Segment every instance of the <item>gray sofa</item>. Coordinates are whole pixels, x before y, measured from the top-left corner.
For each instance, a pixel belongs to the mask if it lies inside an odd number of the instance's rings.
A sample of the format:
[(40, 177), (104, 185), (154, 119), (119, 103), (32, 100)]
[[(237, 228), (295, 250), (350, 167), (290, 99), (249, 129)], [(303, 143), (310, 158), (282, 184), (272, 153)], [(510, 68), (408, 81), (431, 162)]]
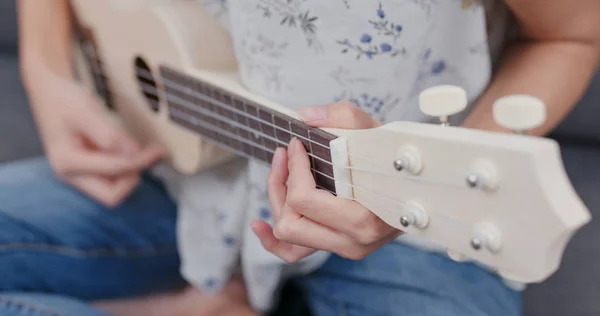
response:
[(40, 154), (40, 146), (32, 119), (28, 109), (26, 97), (20, 79), (18, 66), (16, 21), (14, 0), (1, 0), (0, 5), (0, 162)]
[[(544, 283), (530, 286), (525, 293), (525, 308), (527, 316), (600, 316), (600, 268), (596, 267), (600, 259), (600, 193), (600, 138), (600, 74), (582, 101), (552, 136), (561, 143), (564, 161), (569, 175), (577, 190), (591, 210), (598, 218), (577, 234), (567, 248), (561, 270)], [(41, 148), (20, 81), (17, 59), (17, 41), (14, 0), (1, 0), (0, 5), (0, 162), (18, 159), (41, 154)]]

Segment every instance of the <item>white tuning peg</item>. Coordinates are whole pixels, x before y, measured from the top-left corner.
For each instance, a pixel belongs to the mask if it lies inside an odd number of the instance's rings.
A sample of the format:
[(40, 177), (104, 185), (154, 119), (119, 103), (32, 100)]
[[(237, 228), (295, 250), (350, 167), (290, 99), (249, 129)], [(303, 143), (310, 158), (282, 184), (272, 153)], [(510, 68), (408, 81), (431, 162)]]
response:
[(440, 121), (443, 125), (448, 125), (448, 117), (454, 114), (456, 114), (464, 110), (468, 104), (467, 96), (465, 90), (459, 87), (450, 85), (439, 85), (441, 86), (436, 86), (426, 89), (420, 93), (418, 100), (421, 111), (430, 116), (439, 117)]
[(528, 95), (517, 94), (499, 98), (493, 105), (493, 113), (494, 119), (499, 125), (512, 130), (517, 133), (524, 133), (528, 130), (542, 125), (546, 119), (546, 107), (541, 99)]

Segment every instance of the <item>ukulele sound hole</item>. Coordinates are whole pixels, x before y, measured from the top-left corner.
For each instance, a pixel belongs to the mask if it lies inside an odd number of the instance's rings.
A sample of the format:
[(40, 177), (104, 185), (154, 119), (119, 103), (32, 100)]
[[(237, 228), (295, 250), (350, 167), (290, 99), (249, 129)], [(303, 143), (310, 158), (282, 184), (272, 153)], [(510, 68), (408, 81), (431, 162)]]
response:
[(153, 75), (148, 65), (143, 58), (137, 57), (135, 60), (135, 71), (141, 93), (145, 98), (148, 103), (151, 110), (155, 113), (159, 111), (159, 99), (157, 85)]

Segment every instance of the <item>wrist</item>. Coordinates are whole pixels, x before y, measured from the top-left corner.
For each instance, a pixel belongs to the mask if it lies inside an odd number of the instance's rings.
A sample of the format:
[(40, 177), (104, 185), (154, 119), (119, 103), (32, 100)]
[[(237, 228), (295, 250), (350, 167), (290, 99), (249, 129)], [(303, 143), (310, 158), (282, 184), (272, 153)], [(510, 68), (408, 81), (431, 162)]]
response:
[(39, 85), (48, 83), (48, 80), (55, 80), (59, 78), (64, 78), (75, 79), (73, 67), (69, 62), (53, 63), (46, 59), (39, 52), (34, 52), (28, 53), (26, 52), (21, 55), (21, 71), (23, 79), (23, 83), (26, 89), (36, 89)]

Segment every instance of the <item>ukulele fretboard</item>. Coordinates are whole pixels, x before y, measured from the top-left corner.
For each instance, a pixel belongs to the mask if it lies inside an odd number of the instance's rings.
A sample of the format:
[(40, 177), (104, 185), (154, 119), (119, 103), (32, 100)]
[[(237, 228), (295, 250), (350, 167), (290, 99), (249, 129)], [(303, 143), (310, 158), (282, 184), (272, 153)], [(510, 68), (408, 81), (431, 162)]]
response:
[(220, 88), (167, 67), (161, 66), (160, 71), (161, 81), (165, 89), (166, 102), (168, 106), (169, 116), (172, 121), (182, 126), (197, 132), (222, 147), (242, 156), (255, 158), (270, 164), (277, 146), (286, 148), (292, 137), (296, 137), (303, 142), (310, 158), (314, 177), (318, 186), (331, 192), (335, 192), (335, 188), (329, 143), (335, 136), (320, 129), (311, 127), (298, 120), (229, 92)]

